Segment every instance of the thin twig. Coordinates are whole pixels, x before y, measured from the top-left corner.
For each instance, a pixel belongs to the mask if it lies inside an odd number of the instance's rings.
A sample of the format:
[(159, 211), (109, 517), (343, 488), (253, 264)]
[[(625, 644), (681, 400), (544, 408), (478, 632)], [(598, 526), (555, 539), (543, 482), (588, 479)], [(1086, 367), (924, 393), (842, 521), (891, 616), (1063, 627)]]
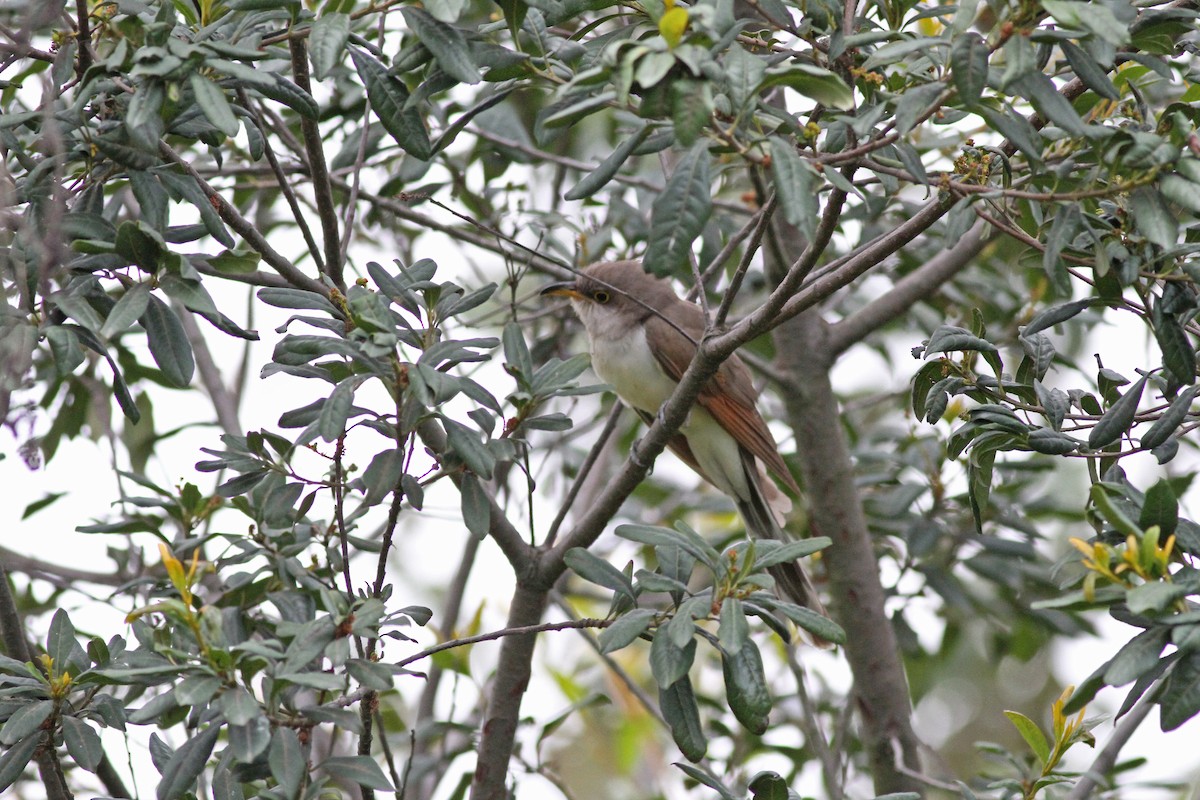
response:
[(204, 195), (212, 202), (221, 218), (243, 238), (264, 260), (293, 286), (329, 296), (329, 290), (324, 285), (301, 272), (292, 262), (277, 252), (255, 227), (210, 184), (201, 177), (194, 167), (164, 142), (159, 142), (159, 151), (166, 159), (175, 164), (196, 181)]
[(605, 424), (580, 468), (550, 527), (543, 546), (549, 547), (553, 545), (562, 524), (580, 492), (584, 483), (617, 427), (624, 405), (618, 402), (614, 404)]
[(447, 641), (395, 662), (395, 666), (402, 667), (444, 651), (482, 642), (498, 640), (505, 637), (525, 635), (553, 631), (584, 628), (606, 628), (616, 620), (608, 619), (583, 618), (556, 622), (506, 628), (491, 632)]

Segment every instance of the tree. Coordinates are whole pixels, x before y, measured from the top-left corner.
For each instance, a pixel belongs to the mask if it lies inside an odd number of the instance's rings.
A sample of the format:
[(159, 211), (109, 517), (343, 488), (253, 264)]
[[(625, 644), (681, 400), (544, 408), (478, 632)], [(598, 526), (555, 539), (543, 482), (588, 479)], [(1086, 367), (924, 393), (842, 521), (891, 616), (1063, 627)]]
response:
[[(46, 796), (61, 799), (100, 783), (108, 796), (129, 797), (123, 756), (99, 737), (108, 727), (147, 743), (160, 798), (314, 797), (329, 789), (497, 799), (546, 778), (566, 797), (591, 767), (544, 752), (586, 740), (606, 754), (603, 790), (630, 796), (785, 797), (807, 774), (828, 798), (862, 794), (1087, 797), (1120, 780), (1120, 749), (1156, 705), (1165, 731), (1200, 711), (1195, 603), (1200, 529), (1179, 512), (1196, 467), (1183, 456), (1194, 446), (1200, 165), (1194, 74), (1195, 3), (852, 3), (487, 0), (302, 4), (288, 0), (79, 1), (10, 7), (0, 37), (6, 206), (0, 410), (28, 465), (52, 461), (62, 441), (112, 432), (122, 493), (109, 519), (80, 522), (80, 532), (112, 536), (115, 570), (85, 571), (44, 562), (11, 543), (3, 550), (0, 785), (24, 792), (35, 768)], [(538, 285), (591, 261), (631, 256), (693, 293), (713, 322), (674, 396), (644, 431), (589, 382), (573, 319), (536, 298)], [(755, 369), (806, 494), (791, 544), (747, 544), (733, 515), (687, 478), (646, 477), (707, 379), (738, 348)], [(1096, 608), (1141, 630), (1097, 669), (1069, 666), (1071, 690), (1043, 676), (1024, 712), (1005, 708), (1006, 687), (964, 642), (1048, 668), (1048, 645), (1090, 630)], [(950, 675), (988, 696), (975, 722), (1012, 721), (1009, 743), (983, 747), (991, 766), (947, 743), (930, 759), (912, 720), (913, 701), (938, 697)], [(189, 478), (154, 480), (154, 459), (174, 445), (173, 398), (203, 391), (216, 431)], [(772, 595), (766, 566), (816, 553), (833, 622)], [(513, 585), (503, 629), (481, 632), (464, 598), (494, 545)], [(232, 338), (279, 399), (278, 423), (250, 431), (241, 422), (244, 380), (213, 353)], [(70, 617), (82, 585), (110, 586), (129, 629), (80, 632)], [(844, 696), (809, 673), (801, 630), (840, 642), (854, 685)], [(628, 754), (669, 738), (687, 762), (625, 789)], [(1128, 686), (1114, 731), (1097, 743), (1082, 710), (1103, 688)], [(1138, 359), (1109, 348), (1091, 369), (1089, 327), (1105, 323), (1147, 339)], [(432, 609), (412, 600), (412, 574), (455, 557), (454, 577)], [(555, 679), (566, 711), (532, 721), (522, 711), (529, 685)], [(460, 508), (432, 554), (412, 541), (437, 512), (427, 495)], [(1062, 755), (1080, 741), (1100, 746), (1086, 775), (1068, 773)], [(566, 648), (578, 673), (536, 659), (543, 647)], [(289, 315), (274, 337), (254, 327), (274, 307)], [(495, 639), (485, 665), (463, 653)], [(25, 498), (28, 517), (59, 497)], [(159, 550), (144, 569), (138, 553), (151, 540)], [(1155, 477), (1130, 480), (1129, 462)]]

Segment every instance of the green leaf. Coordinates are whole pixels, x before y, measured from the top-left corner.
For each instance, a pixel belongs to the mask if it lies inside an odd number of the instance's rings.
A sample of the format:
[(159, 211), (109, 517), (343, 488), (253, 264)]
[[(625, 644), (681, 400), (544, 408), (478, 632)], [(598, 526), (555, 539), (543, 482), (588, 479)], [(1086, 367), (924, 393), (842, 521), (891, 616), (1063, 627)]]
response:
[(757, 735), (765, 733), (768, 728), (772, 700), (767, 684), (762, 661), (757, 645), (747, 639), (739, 650), (722, 652), (722, 664), (727, 700), (736, 718), (748, 730)]
[(1160, 540), (1165, 542), (1166, 538), (1175, 532), (1178, 525), (1179, 517), (1178, 501), (1169, 481), (1161, 478), (1146, 492), (1138, 522), (1139, 527), (1145, 530), (1157, 525), (1160, 530)]
[(337, 384), (322, 407), (318, 420), (318, 431), (322, 439), (327, 442), (334, 442), (344, 435), (348, 418), (351, 413), (355, 391), (369, 376), (356, 375), (345, 379)]
[(677, 141), (687, 148), (695, 143), (711, 120), (714, 107), (711, 84), (709, 80), (695, 80), (680, 78), (670, 84), (671, 116)]
[(409, 93), (405, 83), (388, 73), (387, 68), (372, 56), (356, 48), (349, 49), (357, 71), (365, 86), (369, 102), (385, 129), (406, 152), (421, 160), (428, 160), (432, 154), (432, 146), (422, 118), (417, 109), (407, 107)]
[(719, 620), (718, 636), (721, 649), (728, 653), (736, 653), (744, 646), (749, 639), (749, 627), (742, 601), (734, 597), (730, 597), (722, 601)]
[(91, 662), (86, 653), (78, 643), (76, 631), (66, 611), (60, 607), (53, 615), (47, 637), (46, 649), (48, 654), (53, 660), (53, 669), (55, 674), (78, 674), (90, 666)]
[(654, 635), (651, 646), (650, 663), (655, 681), (661, 686), (669, 686), (686, 675), (694, 660), (696, 649), (696, 639), (690, 639), (685, 646), (678, 646), (666, 629), (660, 627)]
[(1104, 678), (1109, 686), (1122, 686), (1137, 679), (1157, 665), (1161, 654), (1167, 643), (1169, 630), (1161, 627), (1147, 629), (1130, 640), (1117, 652), (1105, 673)]
[(784, 602), (777, 602), (773, 606), (799, 627), (819, 639), (836, 644), (844, 644), (846, 640), (846, 633), (837, 623), (825, 616), (811, 609)]
[[(1042, 160), (1043, 138), (1023, 117), (1008, 109), (996, 110), (983, 103), (970, 110), (983, 118), (989, 126), (1003, 135), (1005, 139), (1018, 149), (1036, 164), (1040, 164)], [(1076, 208), (1074, 205), (1067, 208)]]
[(795, 561), (800, 558), (809, 556), (832, 545), (832, 540), (825, 536), (816, 536), (801, 540), (787, 543), (764, 540), (757, 543), (757, 556), (755, 560), (755, 567), (763, 569), (782, 563)]
[(229, 137), (235, 137), (241, 127), (222, 89), (199, 72), (191, 72), (189, 79), (196, 103), (205, 116), (216, 128)]
[(1179, 174), (1169, 174), (1162, 178), (1158, 186), (1164, 196), (1169, 200), (1183, 207), (1194, 214), (1200, 215), (1200, 185)]
[(751, 791), (751, 800), (790, 800), (789, 789), (786, 780), (775, 772), (765, 771), (757, 773), (749, 783), (748, 787)]
[(564, 562), (577, 574), (591, 582), (627, 596), (633, 600), (635, 596), (634, 589), (630, 577), (607, 562), (584, 548), (577, 547), (568, 550), (564, 557)]
[(1162, 444), (1176, 430), (1186, 417), (1196, 396), (1200, 391), (1200, 386), (1192, 386), (1180, 393), (1171, 404), (1140, 439), (1139, 446), (1148, 449), (1152, 449)]
[(1042, 4), (1046, 11), (1065, 27), (1085, 30), (1095, 34), (1111, 44), (1119, 47), (1128, 43), (1130, 36), (1130, 26), (1117, 18), (1112, 9), (1102, 3), (1078, 2), (1071, 0), (1045, 0)]
[(202, 731), (191, 736), (170, 758), (163, 768), (162, 777), (157, 788), (157, 800), (174, 800), (181, 797), (190, 790), (205, 767), (222, 728), (221, 724), (211, 724)]
[(181, 388), (189, 385), (193, 377), (195, 365), (192, 348), (181, 323), (170, 306), (156, 296), (150, 295), (146, 312), (141, 316), (141, 322), (146, 331), (151, 354), (167, 380), (173, 385)]
[[(271, 774), (278, 783), (286, 798), (292, 799), (297, 797), (307, 771), (307, 765), (302, 746), (295, 730), (280, 726), (273, 732), (268, 755), (268, 763)], [(159, 800), (167, 800), (160, 797)]]
[(128, 289), (110, 310), (99, 332), (103, 338), (110, 339), (115, 335), (124, 332), (145, 313), (151, 294), (151, 289), (149, 283), (138, 283)]
[(326, 12), (314, 22), (309, 38), (309, 53), (313, 68), (313, 77), (320, 81), (327, 78), (344, 56), (350, 30), (350, 18), (348, 14), (339, 12)]
[(951, 46), (950, 59), (953, 81), (961, 100), (969, 107), (977, 103), (987, 82), (989, 51), (987, 44), (975, 32), (968, 32), (957, 37)]
[(336, 756), (326, 759), (321, 765), (324, 772), (339, 779), (351, 781), (365, 787), (382, 791), (395, 792), (394, 788), (377, 763), (370, 756)]
[(167, 253), (166, 245), (160, 234), (149, 225), (139, 220), (126, 220), (118, 227), (115, 242), (116, 252), (132, 264), (149, 273), (155, 272), (160, 268)]
[(789, 224), (799, 227), (809, 240), (815, 235), (816, 225), (819, 214), (819, 206), (817, 189), (822, 180), (816, 170), (796, 153), (795, 149), (788, 140), (777, 136), (772, 136), (769, 140), (770, 166), (774, 184), (784, 216)]
[(252, 694), (246, 689), (241, 687), (235, 687), (223, 691), (220, 700), (220, 706), (227, 722), (234, 726), (243, 725), (262, 715), (262, 710), (259, 704)]
[(626, 647), (641, 636), (650, 627), (656, 616), (656, 612), (650, 609), (637, 608), (630, 611), (620, 617), (599, 635), (599, 649), (602, 654), (607, 654)]
[(976, 532), (982, 535), (984, 518), (987, 509), (992, 481), (996, 450), (991, 448), (980, 449), (978, 446), (973, 448), (968, 460), (968, 498), (972, 511)]
[(765, 74), (767, 63), (764, 58), (752, 54), (739, 44), (732, 44), (725, 56), (723, 64), (725, 68), (725, 81), (732, 110), (736, 115), (756, 99), (760, 86)]
[(1082, 443), (1072, 437), (1054, 430), (1045, 428), (1039, 428), (1028, 432), (1028, 443), (1031, 450), (1048, 455), (1062, 455), (1076, 451)]
[(698, 707), (690, 680), (685, 676), (666, 688), (660, 685), (659, 694), (660, 709), (669, 726), (674, 740), (685, 757), (694, 762), (700, 761), (707, 751), (707, 739), (700, 723)]
[(1044, 734), (1036, 724), (1026, 716), (1018, 712), (1007, 710), (1003, 712), (1013, 724), (1035, 755), (1043, 765), (1047, 764), (1050, 754), (1049, 744)]
[(1045, 118), (1053, 122), (1073, 136), (1087, 136), (1086, 126), (1071, 104), (1046, 75), (1039, 71), (1034, 70), (1026, 73), (1012, 82), (1011, 86), (1018, 93), (1030, 100), (1036, 110)]
[(54, 710), (54, 702), (50, 700), (23, 703), (13, 712), (0, 730), (0, 744), (13, 745), (38, 730), (49, 717)]
[(644, 141), (651, 129), (646, 123), (642, 123), (625, 139), (592, 171), (565, 193), (564, 198), (568, 200), (579, 200), (589, 197), (609, 183), (629, 158), (634, 149)]
[(526, 17), (529, 7), (528, 3), (523, 0), (496, 0), (497, 5), (501, 8), (506, 22), (512, 35), (515, 39)]
[(570, 95), (542, 110), (538, 115), (535, 136), (540, 143), (550, 137), (545, 131), (571, 126), (583, 119), (605, 108), (615, 100), (615, 92), (592, 93), (584, 92)]
[(1147, 379), (1143, 376), (1105, 412), (1089, 434), (1088, 446), (1095, 451), (1119, 440), (1130, 427), (1134, 419)]
[(1153, 330), (1163, 356), (1163, 365), (1178, 383), (1185, 385), (1194, 383), (1197, 375), (1195, 350), (1181, 322), (1173, 315), (1163, 311), (1161, 301), (1153, 306), (1151, 317)]
[(288, 107), (302, 116), (315, 120), (320, 117), (320, 108), (315, 100), (309, 93), (290, 81), (279, 75), (271, 75), (272, 80), (265, 82), (254, 87), (259, 93)]
[(828, 70), (814, 65), (793, 62), (767, 69), (763, 88), (778, 85), (784, 85), (826, 106), (843, 111), (851, 110), (854, 106), (854, 92), (839, 76)]
[(4, 791), (21, 776), (43, 739), (43, 734), (39, 731), (28, 736), (15, 744), (0, 755), (0, 791)]
[(632, 541), (657, 547), (676, 547), (681, 548), (695, 559), (703, 563), (711, 572), (716, 573), (719, 557), (711, 547), (704, 543), (695, 541), (689, 537), (681, 536), (676, 532), (669, 529), (651, 526), (631, 524), (618, 525), (615, 531), (617, 536)]
[(99, 734), (88, 724), (72, 716), (66, 715), (61, 718), (65, 745), (70, 756), (78, 765), (91, 772), (95, 771), (104, 755), (104, 750)]
[(1189, 594), (1189, 589), (1183, 585), (1161, 581), (1157, 581), (1136, 586), (1128, 591), (1126, 601), (1130, 611), (1135, 614), (1142, 615), (1165, 612), (1174, 602)]
[(250, 719), (246, 724), (236, 725), (231, 724), (227, 728), (227, 734), (230, 748), (235, 759), (241, 763), (252, 763), (267, 749), (271, 741), (271, 728), (268, 720), (264, 715)]
[(931, 335), (925, 347), (925, 356), (944, 352), (963, 351), (997, 352), (996, 346), (986, 340), (974, 335), (971, 331), (957, 326), (941, 325)]
[(1148, 186), (1141, 186), (1134, 190), (1130, 199), (1130, 208), (1139, 231), (1151, 242), (1165, 249), (1169, 249), (1175, 246), (1178, 236), (1178, 221), (1166, 204), (1161, 194), (1155, 189)]
[(162, 171), (156, 173), (163, 185), (177, 198), (182, 199), (195, 207), (210, 235), (226, 248), (234, 248), (236, 244), (230, 235), (208, 197), (204, 194), (196, 180), (189, 176), (177, 174), (169, 171)]
[(470, 48), (462, 33), (456, 28), (436, 19), (425, 10), (412, 6), (403, 6), (401, 11), (409, 27), (423, 45), (431, 52), (444, 73), (463, 83), (476, 85), (480, 80), (480, 72), (471, 55)]
[(1092, 502), (1103, 518), (1108, 522), (1124, 537), (1132, 535), (1140, 537), (1142, 530), (1124, 511), (1114, 500), (1111, 489), (1103, 484), (1098, 483), (1092, 485), (1089, 495)]
[[(930, 113), (930, 107), (939, 100), (945, 87), (939, 81), (933, 81), (929, 83), (908, 89), (897, 99), (895, 113), (895, 130), (902, 135), (906, 135)], [(916, 160), (920, 162), (919, 155)]]
[(1069, 320), (1089, 307), (1094, 302), (1092, 298), (1086, 298), (1081, 300), (1073, 301), (1052, 307), (1041, 312), (1034, 316), (1027, 325), (1021, 329), (1021, 336), (1029, 336)]
[(1107, 70), (1095, 61), (1081, 48), (1065, 40), (1057, 42), (1072, 68), (1084, 85), (1100, 96), (1108, 100), (1117, 101), (1121, 99), (1120, 93), (1107, 75)]
[(651, 231), (644, 261), (652, 273), (661, 276), (684, 270), (689, 262), (692, 244), (704, 229), (712, 210), (710, 158), (705, 141), (696, 145), (680, 159), (664, 190), (653, 203), (651, 214)]
[(1160, 725), (1163, 732), (1177, 729), (1200, 712), (1200, 654), (1193, 652), (1179, 662), (1167, 678), (1162, 692), (1159, 698), (1160, 714)]
[(27, 519), (47, 507), (69, 493), (65, 492), (53, 492), (44, 494), (42, 497), (26, 505), (21, 517), (22, 522)]
[(478, 433), (455, 421), (443, 416), (442, 420), (446, 430), (449, 449), (473, 472), (481, 478), (489, 481), (492, 477), (495, 465), (495, 458), (480, 441)]

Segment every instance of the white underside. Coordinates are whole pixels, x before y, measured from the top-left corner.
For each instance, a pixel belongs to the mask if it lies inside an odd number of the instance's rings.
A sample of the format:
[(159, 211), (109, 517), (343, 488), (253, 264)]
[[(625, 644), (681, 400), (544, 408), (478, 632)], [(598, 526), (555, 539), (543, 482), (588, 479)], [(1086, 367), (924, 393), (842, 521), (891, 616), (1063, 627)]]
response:
[[(643, 327), (639, 325), (617, 331), (606, 330), (584, 312), (580, 314), (590, 334), (593, 369), (601, 379), (610, 384), (628, 406), (655, 415), (677, 385), (663, 370), (649, 349)], [(705, 409), (696, 406), (680, 429), (700, 467), (716, 487), (731, 497), (746, 500), (751, 496), (738, 444)], [(578, 304), (589, 309), (591, 304)]]

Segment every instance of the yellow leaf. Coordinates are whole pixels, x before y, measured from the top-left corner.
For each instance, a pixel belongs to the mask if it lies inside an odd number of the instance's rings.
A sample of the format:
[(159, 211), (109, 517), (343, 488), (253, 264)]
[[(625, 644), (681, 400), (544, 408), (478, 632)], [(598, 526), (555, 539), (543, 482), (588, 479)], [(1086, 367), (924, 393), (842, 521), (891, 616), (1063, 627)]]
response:
[(160, 542), (159, 546), (161, 558), (172, 584), (182, 593), (187, 589), (186, 579), (182, 563), (176, 558), (168, 547), (164, 544)]
[(687, 10), (682, 7), (675, 6), (666, 11), (659, 20), (659, 32), (671, 48), (677, 47), (688, 25), (689, 18)]

